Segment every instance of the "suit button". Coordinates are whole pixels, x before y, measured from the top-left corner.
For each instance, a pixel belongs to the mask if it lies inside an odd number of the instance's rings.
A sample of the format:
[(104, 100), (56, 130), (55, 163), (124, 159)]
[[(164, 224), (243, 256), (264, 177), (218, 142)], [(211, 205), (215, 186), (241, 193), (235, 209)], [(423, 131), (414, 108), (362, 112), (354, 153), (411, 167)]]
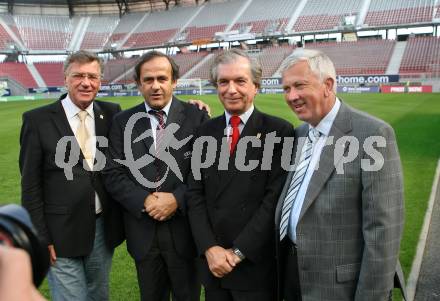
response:
[(246, 206), (244, 204), (241, 208), (242, 211), (245, 211), (246, 210)]

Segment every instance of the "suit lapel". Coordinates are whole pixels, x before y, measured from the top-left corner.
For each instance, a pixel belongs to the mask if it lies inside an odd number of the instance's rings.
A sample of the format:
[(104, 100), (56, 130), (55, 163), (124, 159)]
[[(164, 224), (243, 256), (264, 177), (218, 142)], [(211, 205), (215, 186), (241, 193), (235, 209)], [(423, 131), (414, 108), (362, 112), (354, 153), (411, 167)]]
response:
[(95, 130), (96, 136), (104, 136), (106, 135), (107, 127), (106, 119), (109, 116), (105, 116), (105, 115), (100, 105), (95, 101), (93, 106), (94, 112)]
[(74, 134), (67, 119), (67, 117), (62, 105), (61, 101), (65, 96), (65, 94), (63, 98), (63, 96), (54, 103), (52, 105), (52, 115), (51, 115), (53, 122), (54, 120), (55, 125), (59, 132), (62, 137), (65, 136), (74, 136)]
[[(310, 206), (317, 197), (330, 177), (339, 161), (342, 157), (344, 152), (337, 158), (335, 158), (335, 144), (338, 139), (350, 132), (352, 128), (351, 115), (349, 109), (345, 104), (341, 103), (341, 106), (329, 133), (329, 137), (334, 137), (331, 145), (324, 146), (318, 162), (319, 166), (317, 170), (315, 170), (310, 181), (305, 197), (299, 219), (300, 220)], [(345, 151), (349, 145), (345, 144)]]
[[(95, 132), (95, 134), (98, 138), (98, 136), (105, 137), (107, 132), (107, 124), (106, 119), (109, 116), (105, 116), (104, 111), (103, 113), (102, 109), (99, 104), (95, 101), (93, 106), (94, 112)], [(96, 149), (98, 149), (103, 152), (103, 147), (99, 147), (98, 143), (96, 143)]]
[[(229, 184), (230, 176), (229, 175), (232, 157), (229, 158), (229, 163), (226, 170), (219, 170), (223, 139), (227, 139), (226, 126), (226, 118), (224, 114), (222, 116), (218, 117), (217, 121), (214, 125), (212, 130), (212, 134), (214, 138), (217, 142), (216, 156), (216, 160), (217, 164), (214, 172), (217, 177), (218, 189), (217, 188), (216, 198), (218, 198), (220, 194), (226, 186), (224, 182), (227, 181)], [(229, 143), (226, 143), (226, 147), (227, 147), (229, 151)]]
[[(254, 109), (254, 110), (240, 135), (240, 137), (247, 137), (245, 136), (254, 137), (261, 136), (261, 134), (265, 135), (265, 131), (263, 134), (262, 132), (263, 128), (262, 124), (263, 124), (262, 116), (260, 112), (255, 108)], [(257, 148), (251, 147), (248, 144), (247, 154), (246, 158), (252, 158), (252, 156), (256, 151), (260, 150), (264, 147), (264, 143), (262, 141), (261, 148)], [(264, 137), (260, 137), (258, 138), (264, 141)], [(234, 156), (234, 160), (235, 162), (235, 158)]]
[(173, 97), (173, 98), (167, 118), (166, 122), (166, 126), (167, 126), (172, 123), (177, 123), (175, 124), (181, 125), (185, 116), (184, 115), (184, 108), (183, 106), (177, 98)]

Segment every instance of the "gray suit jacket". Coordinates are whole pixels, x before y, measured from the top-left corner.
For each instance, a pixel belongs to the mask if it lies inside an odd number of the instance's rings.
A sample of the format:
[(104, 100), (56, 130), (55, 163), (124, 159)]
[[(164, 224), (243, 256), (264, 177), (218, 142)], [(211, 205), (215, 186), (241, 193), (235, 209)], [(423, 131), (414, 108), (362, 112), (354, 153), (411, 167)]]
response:
[[(389, 291), (393, 288), (393, 280), (396, 273), (400, 274), (399, 285), (403, 288), (403, 279), (398, 257), (404, 222), (403, 185), (400, 159), (393, 130), (388, 124), (342, 103), (329, 134), (329, 139), (333, 138), (332, 143), (324, 147), (308, 188), (304, 201), (297, 227), (297, 243), (299, 276), (303, 301), (332, 300), (336, 301), (353, 300), (377, 301), (388, 300)], [(281, 209), (293, 172), (290, 172), (278, 202), (275, 220), (278, 238)], [(294, 146), (295, 165), (298, 162), (304, 139), (296, 139)], [(296, 131), (296, 138), (305, 137), (309, 126), (305, 123)], [(278, 254), (280, 265), (283, 266), (282, 255)], [(368, 167), (381, 167), (377, 170), (369, 171)], [(379, 143), (370, 143), (379, 139)]]

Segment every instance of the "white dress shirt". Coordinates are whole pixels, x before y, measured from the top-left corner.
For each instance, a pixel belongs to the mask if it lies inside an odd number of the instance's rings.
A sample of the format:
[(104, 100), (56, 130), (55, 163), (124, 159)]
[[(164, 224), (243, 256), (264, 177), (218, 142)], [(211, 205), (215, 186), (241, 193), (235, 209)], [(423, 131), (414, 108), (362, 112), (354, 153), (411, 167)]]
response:
[[(95, 155), (96, 147), (96, 137), (94, 116), (93, 105), (93, 101), (85, 110), (88, 114), (85, 121), (86, 125), (90, 138), (88, 142), (91, 151), (92, 157), (88, 162), (91, 169), (93, 170), (93, 164)], [(72, 130), (76, 137), (77, 130), (80, 125), (80, 120), (77, 114), (82, 110), (74, 104), (68, 94), (61, 102), (66, 115), (67, 119)], [(95, 207), (96, 215), (102, 211), (102, 206), (98, 196), (95, 191)]]
[[(296, 244), (296, 229), (303, 204), (306, 193), (311, 179), (320, 157), (327, 138), (337, 114), (341, 105), (340, 101), (337, 97), (335, 103), (330, 111), (320, 122), (315, 128), (320, 132), (321, 135), (314, 145), (309, 165), (305, 174), (297, 195), (291, 209), (289, 221), (288, 235), (291, 240)], [(309, 123), (309, 128), (312, 127)]]
[[(240, 115), (239, 116), (241, 120), (239, 127), (239, 128), (240, 135), (244, 127), (254, 110), (254, 105), (252, 104), (250, 108), (244, 113)], [(232, 115), (229, 112), (225, 111), (226, 127), (226, 133), (227, 137), (231, 137), (232, 133), (232, 127), (229, 122)]]

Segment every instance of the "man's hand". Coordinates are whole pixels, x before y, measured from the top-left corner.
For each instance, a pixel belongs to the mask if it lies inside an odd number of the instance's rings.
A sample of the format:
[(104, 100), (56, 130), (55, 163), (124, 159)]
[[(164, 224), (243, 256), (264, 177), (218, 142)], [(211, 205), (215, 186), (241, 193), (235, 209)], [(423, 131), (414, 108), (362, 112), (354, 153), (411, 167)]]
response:
[(216, 277), (221, 278), (232, 271), (236, 264), (235, 264), (233, 256), (231, 256), (231, 252), (219, 246), (214, 246), (205, 251), (205, 256), (207, 260), (209, 268), (212, 274)]
[(178, 207), (177, 201), (172, 193), (158, 192), (154, 192), (147, 197), (144, 202), (144, 206), (147, 213), (154, 219), (159, 221), (163, 221), (171, 217), (176, 211)]
[(36, 289), (32, 281), (32, 269), (29, 255), (24, 250), (6, 247), (0, 245), (0, 300), (16, 300), (37, 301), (41, 301), (45, 300)]
[(50, 264), (53, 265), (54, 265), (57, 259), (56, 254), (54, 247), (54, 245), (48, 245), (49, 254), (50, 258)]
[(194, 100), (192, 99), (187, 102), (193, 105), (195, 105), (201, 110), (206, 110), (208, 114), (210, 118), (211, 116), (211, 110), (209, 106), (202, 101), (200, 100)]

